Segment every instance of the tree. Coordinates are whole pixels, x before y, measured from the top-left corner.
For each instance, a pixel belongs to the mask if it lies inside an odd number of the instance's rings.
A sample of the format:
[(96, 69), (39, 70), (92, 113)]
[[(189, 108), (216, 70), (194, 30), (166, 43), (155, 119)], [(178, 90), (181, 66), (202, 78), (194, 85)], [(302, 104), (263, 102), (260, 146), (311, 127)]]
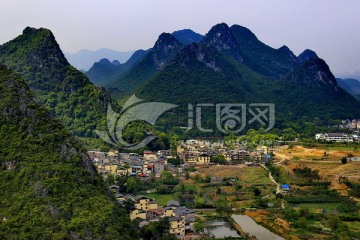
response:
[(156, 186), (156, 192), (160, 194), (168, 194), (172, 192), (172, 188), (170, 188), (166, 185), (161, 184), (161, 185)]
[(161, 218), (158, 222), (158, 224), (157, 228), (159, 232), (160, 232), (162, 236), (163, 235), (167, 234), (170, 227), (170, 224), (169, 219), (170, 218), (166, 217), (162, 219)]
[(210, 183), (211, 181), (211, 177), (208, 175), (207, 174), (203, 180), (204, 183)]
[(308, 222), (306, 218), (305, 217), (301, 217), (297, 220), (297, 224), (299, 228), (300, 227), (303, 229), (305, 229), (308, 224)]
[(233, 148), (234, 143), (236, 143), (237, 139), (237, 137), (232, 133), (230, 134), (229, 135), (224, 137), (225, 144), (231, 148), (232, 150)]
[(223, 213), (227, 213), (231, 211), (231, 206), (226, 200), (222, 199), (220, 200), (219, 200), (215, 202), (216, 210), (216, 211), (222, 215)]
[(199, 183), (203, 181), (202, 177), (200, 176), (202, 175), (196, 174), (194, 177), (195, 182)]
[(193, 226), (193, 227), (196, 233), (202, 233), (204, 231), (204, 227), (202, 222), (200, 221), (196, 222)]
[(128, 178), (126, 183), (127, 185), (127, 192), (131, 192), (132, 193), (136, 191), (137, 187), (137, 182), (136, 178), (132, 177)]
[(260, 196), (261, 194), (261, 190), (257, 188), (256, 187), (253, 191), (255, 196)]
[(180, 189), (181, 194), (184, 195), (186, 191), (185, 185), (183, 184), (181, 184)]
[(220, 154), (213, 156), (210, 158), (210, 162), (215, 163), (223, 164), (227, 163), (226, 159), (225, 159), (224, 155)]
[(348, 158), (345, 157), (341, 158), (341, 162), (342, 164), (346, 164), (348, 160), (346, 159)]
[(133, 210), (135, 207), (135, 202), (131, 199), (126, 199), (123, 203), (124, 206), (128, 213), (132, 212), (130, 211)]
[(107, 152), (110, 151), (110, 147), (103, 145), (99, 147), (99, 151), (103, 152)]
[(332, 231), (338, 230), (337, 229), (339, 226), (340, 222), (340, 218), (338, 216), (334, 215), (330, 215), (327, 221), (328, 226), (332, 229)]
[(168, 239), (166, 240), (175, 239), (172, 237), (167, 237), (167, 234), (170, 227), (169, 218), (167, 217), (164, 218), (159, 220), (160, 221), (155, 222), (151, 222), (143, 228), (142, 235), (144, 239)]
[(300, 208), (299, 213), (300, 217), (303, 217), (307, 218), (308, 217), (310, 212), (309, 213), (309, 209), (305, 208)]
[(242, 191), (243, 187), (241, 184), (240, 185), (238, 181), (235, 186), (236, 190), (240, 191), (241, 189)]
[(170, 139), (170, 147), (172, 154), (176, 154), (177, 148), (177, 144), (178, 146), (179, 140), (180, 140), (178, 135), (175, 134), (171, 136)]
[(316, 170), (312, 170), (311, 168), (305, 167), (303, 168), (297, 168), (293, 169), (294, 173), (299, 177), (306, 178), (310, 179), (311, 181), (314, 180), (319, 180), (320, 178), (319, 174), (317, 173), (320, 171)]
[(277, 193), (276, 196), (277, 199), (282, 199), (283, 198), (283, 194), (279, 193)]
[(179, 166), (181, 163), (180, 159), (176, 158), (169, 158), (168, 161), (168, 163), (173, 164), (171, 165)]
[(172, 179), (174, 177), (171, 173), (167, 171), (163, 171), (160, 175), (160, 177), (164, 180), (168, 179)]
[(114, 175), (110, 174), (111, 175), (108, 175), (105, 181), (108, 186), (114, 185), (115, 184), (115, 180)]
[(163, 183), (167, 185), (177, 185), (179, 183), (179, 179), (173, 176), (170, 172), (165, 171), (163, 172), (162, 172), (160, 176), (162, 180)]
[(128, 176), (118, 175), (120, 176), (116, 176), (115, 179), (115, 183), (121, 187), (122, 186), (127, 182)]

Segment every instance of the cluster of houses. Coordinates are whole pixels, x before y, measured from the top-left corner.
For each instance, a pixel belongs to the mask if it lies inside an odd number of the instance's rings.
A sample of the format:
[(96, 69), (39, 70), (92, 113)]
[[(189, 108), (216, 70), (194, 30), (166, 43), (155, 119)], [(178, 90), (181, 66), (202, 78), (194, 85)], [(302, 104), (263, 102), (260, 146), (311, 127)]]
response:
[(356, 130), (360, 130), (360, 119), (355, 119), (351, 120), (347, 119), (346, 120), (342, 120), (341, 124), (338, 126), (342, 129)]
[(359, 140), (359, 136), (356, 134), (338, 133), (320, 133), (315, 135), (315, 139), (318, 140), (322, 140), (330, 142), (352, 142), (357, 141)]
[(186, 165), (197, 165), (212, 164), (210, 161), (211, 157), (222, 154), (229, 163), (238, 164), (242, 163), (250, 165), (266, 162), (270, 159), (270, 152), (275, 150), (266, 146), (260, 145), (253, 150), (249, 150), (240, 144), (235, 144), (231, 149), (221, 142), (212, 143), (208, 141), (189, 140), (185, 142), (181, 141), (177, 147), (176, 155), (172, 154), (170, 150), (160, 150), (156, 152), (144, 151), (142, 155), (135, 153), (120, 153), (117, 151), (112, 150), (108, 152), (92, 151), (87, 151), (90, 158), (100, 174), (105, 177), (109, 175), (122, 175), (142, 177), (146, 178), (152, 176), (159, 177), (163, 171), (168, 171), (180, 175), (184, 173), (183, 168), (175, 166), (167, 162), (171, 158), (178, 158)]
[(195, 212), (187, 207), (181, 206), (178, 201), (172, 200), (167, 202), (166, 206), (162, 207), (158, 206), (157, 202), (153, 199), (146, 196), (142, 195), (135, 196), (130, 194), (124, 195), (117, 192), (118, 188), (117, 186), (110, 186), (110, 189), (114, 192), (119, 203), (122, 204), (127, 200), (133, 201), (134, 205), (130, 212), (130, 220), (139, 220), (139, 227), (142, 228), (151, 222), (158, 221), (163, 218), (167, 217), (169, 222), (169, 234), (175, 235), (179, 238), (183, 238), (186, 234), (190, 234), (194, 237), (193, 226), (195, 222)]
[[(123, 153), (113, 150), (108, 152), (92, 151), (87, 152), (98, 172), (105, 177), (112, 175), (117, 176), (121, 175), (128, 176), (134, 176), (145, 179), (149, 177), (159, 177), (163, 171), (168, 171), (172, 174), (180, 177), (185, 175), (185, 167), (191, 165), (212, 165), (211, 157), (219, 155), (223, 155), (225, 160), (229, 163), (236, 164), (246, 164), (250, 166), (266, 162), (270, 159), (271, 155), (270, 153), (277, 149), (261, 145), (251, 150), (240, 144), (234, 144), (230, 147), (221, 142), (217, 142), (213, 143), (208, 141), (190, 140), (179, 142), (176, 151), (176, 155), (169, 150), (161, 150), (156, 152), (144, 151), (142, 155), (135, 153)], [(138, 221), (140, 229), (144, 227), (151, 222), (158, 221), (166, 217), (170, 223), (168, 233), (176, 236), (181, 239), (187, 239), (199, 237), (194, 231), (193, 226), (195, 222), (195, 214), (193, 210), (181, 205), (175, 200), (167, 202), (166, 206), (160, 207), (155, 199), (142, 195), (121, 194), (119, 191), (119, 186), (114, 185), (109, 187), (114, 193), (119, 204), (127, 206), (128, 201), (133, 202), (133, 206), (130, 210), (130, 219)], [(170, 159), (179, 158), (183, 164), (176, 166), (172, 165)], [(281, 192), (287, 192), (291, 188), (284, 185)], [(215, 177), (211, 177), (211, 182), (223, 181)]]
[(202, 164), (210, 164), (210, 160), (212, 156), (220, 155), (224, 156), (226, 161), (230, 163), (234, 163), (238, 164), (243, 163), (251, 165), (252, 164), (257, 164), (267, 162), (271, 157), (270, 153), (276, 149), (261, 145), (257, 146), (256, 149), (252, 150), (247, 149), (246, 146), (239, 143), (232, 145), (231, 150), (228, 146), (221, 142), (216, 142), (212, 143), (209, 141), (189, 140), (187, 141), (182, 141), (177, 147), (177, 154), (184, 163), (191, 164), (201, 165)]
[(95, 151), (87, 151), (90, 158), (100, 174), (104, 176), (113, 175), (122, 175), (144, 177), (157, 176), (158, 178), (163, 171), (175, 171), (174, 166), (168, 163), (168, 158), (176, 158), (171, 154), (170, 150), (161, 150), (157, 152), (146, 151), (141, 155), (134, 153), (120, 153), (117, 151), (101, 152), (93, 150)]

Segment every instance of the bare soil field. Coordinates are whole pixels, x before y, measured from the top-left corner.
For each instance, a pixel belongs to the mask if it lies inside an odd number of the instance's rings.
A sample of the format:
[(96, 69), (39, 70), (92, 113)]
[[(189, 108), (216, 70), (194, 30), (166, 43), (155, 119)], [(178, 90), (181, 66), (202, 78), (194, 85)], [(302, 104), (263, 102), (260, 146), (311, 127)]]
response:
[(209, 166), (203, 167), (201, 166), (197, 167), (198, 172), (202, 175), (206, 175), (220, 177), (222, 178), (227, 177), (241, 177), (243, 169), (247, 167), (244, 165), (211, 165), (213, 166)]
[(346, 157), (350, 154), (356, 157), (360, 157), (360, 151), (340, 150), (331, 150), (312, 148), (306, 148), (302, 146), (295, 146), (289, 149), (285, 147), (280, 149), (279, 152), (275, 153), (274, 161), (278, 166), (282, 166), (283, 169), (290, 178), (294, 176), (293, 169), (298, 168), (308, 167), (312, 169), (318, 170), (322, 180), (331, 182), (331, 188), (335, 189), (344, 195), (347, 195), (347, 186), (340, 181), (342, 177), (346, 177), (349, 181), (356, 182), (360, 182), (360, 162), (354, 162), (350, 161), (346, 164), (342, 164), (340, 160), (341, 158)]

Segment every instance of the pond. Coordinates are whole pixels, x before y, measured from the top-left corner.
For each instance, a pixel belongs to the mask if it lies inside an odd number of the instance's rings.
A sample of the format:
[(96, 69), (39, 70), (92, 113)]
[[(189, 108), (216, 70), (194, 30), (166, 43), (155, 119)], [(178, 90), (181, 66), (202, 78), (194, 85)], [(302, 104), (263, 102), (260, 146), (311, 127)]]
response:
[(240, 236), (237, 232), (237, 231), (232, 228), (231, 224), (222, 220), (209, 220), (205, 222), (205, 232), (209, 237), (216, 238), (235, 237), (240, 237)]
[(231, 216), (236, 223), (241, 227), (244, 232), (249, 234), (251, 236), (255, 236), (257, 239), (262, 240), (283, 240), (285, 239), (273, 233), (267, 229), (262, 226), (257, 224), (253, 219), (246, 215), (236, 215), (234, 214)]

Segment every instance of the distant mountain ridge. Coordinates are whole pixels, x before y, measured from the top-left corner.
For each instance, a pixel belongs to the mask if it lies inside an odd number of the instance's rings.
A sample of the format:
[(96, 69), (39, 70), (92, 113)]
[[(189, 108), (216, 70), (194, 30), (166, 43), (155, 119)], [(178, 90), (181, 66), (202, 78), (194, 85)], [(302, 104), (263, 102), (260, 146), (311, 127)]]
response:
[(312, 58), (316, 58), (318, 57), (316, 53), (314, 51), (307, 49), (303, 51), (298, 57), (298, 58), (300, 62), (304, 62)]
[(174, 36), (168, 33), (162, 33), (157, 40), (152, 48), (136, 63), (130, 68), (130, 71), (125, 74), (120, 78), (107, 86), (109, 88), (122, 91), (125, 93), (130, 93), (134, 91), (143, 81), (150, 78), (159, 71), (164, 68), (167, 63), (172, 59), (183, 46), (183, 44), (177, 40)]
[(85, 73), (91, 82), (98, 86), (106, 86), (110, 85), (115, 81), (124, 76), (130, 71), (132, 67), (142, 59), (151, 49), (149, 50), (137, 50), (125, 63), (121, 64), (114, 64), (114, 60), (112, 63), (107, 59), (103, 59), (98, 62), (95, 62), (91, 68)]
[(350, 94), (354, 96), (354, 97), (360, 101), (360, 81), (356, 79), (350, 78), (343, 79), (339, 78), (336, 78), (338, 85)]
[[(296, 57), (288, 47), (284, 46), (278, 49), (274, 49), (261, 42), (249, 29), (238, 25), (234, 25), (230, 27), (224, 23), (213, 26), (209, 31), (198, 43), (202, 45), (206, 45), (214, 48), (218, 51), (230, 56), (248, 67), (254, 71), (272, 79), (276, 79), (285, 75), (299, 66), (307, 55), (316, 56), (316, 53), (310, 50), (306, 50), (302, 53), (300, 58)], [(115, 86), (121, 90), (129, 93), (143, 82), (146, 78), (148, 79), (161, 69), (154, 69), (150, 70), (139, 66), (138, 65), (142, 64), (141, 61), (136, 65), (135, 65), (129, 73), (112, 84), (109, 87)], [(137, 72), (141, 72), (143, 76), (142, 78), (132, 76)], [(163, 64), (169, 63), (172, 58), (168, 58)], [(129, 88), (127, 86), (131, 83), (133, 86)]]
[[(338, 86), (335, 78), (325, 61), (319, 58), (315, 52), (307, 49), (297, 57), (288, 47), (284, 46), (278, 49), (274, 49), (259, 41), (249, 29), (236, 25), (229, 27), (223, 23), (215, 26), (205, 35), (201, 42), (188, 44), (178, 50), (177, 54), (166, 63), (164, 69), (159, 69), (146, 79), (138, 82), (138, 87), (132, 87), (138, 96), (149, 101), (163, 101), (185, 106), (189, 103), (215, 103), (232, 102), (251, 103), (255, 102), (272, 103), (276, 105), (277, 126), (283, 129), (285, 122), (318, 117), (327, 121), (335, 119), (360, 116), (360, 103)], [(172, 114), (163, 120), (164, 125), (168, 122), (177, 123), (177, 127), (186, 125), (186, 108), (175, 110), (182, 112), (185, 117), (181, 118), (178, 112), (175, 119)], [(119, 89), (128, 90), (127, 85), (134, 79), (128, 78), (126, 82), (120, 79)], [(140, 63), (133, 68), (137, 72), (146, 72), (147, 68), (142, 68)], [(206, 122), (210, 121), (210, 116), (206, 116)]]
[(214, 48), (218, 51), (220, 52), (224, 52), (230, 55), (237, 60), (241, 62), (245, 61), (244, 60), (244, 54), (240, 48), (240, 44), (239, 44), (230, 28), (224, 23), (220, 23), (222, 24), (218, 24), (211, 28), (209, 32), (207, 33), (202, 41), (202, 43), (208, 46), (210, 46)]
[[(295, 121), (304, 117), (310, 118), (319, 117), (325, 119), (335, 119), (339, 117), (354, 116), (360, 115), (360, 103), (337, 86), (336, 80), (325, 61), (315, 57), (308, 60), (276, 80), (271, 79), (256, 72), (229, 54), (207, 45), (192, 44), (183, 48), (167, 66), (153, 77), (143, 82), (136, 92), (138, 96), (149, 101), (164, 101), (184, 106), (188, 103), (231, 103), (236, 102), (249, 104), (258, 102), (275, 104), (278, 127), (282, 128), (282, 121)], [(181, 120), (178, 116), (176, 119), (167, 119), (163, 121), (177, 122), (181, 126), (186, 124), (186, 118)], [(186, 108), (182, 112), (186, 116)]]
[(112, 61), (117, 60), (121, 63), (125, 63), (131, 56), (134, 52), (135, 51), (124, 51), (126, 52), (111, 50), (113, 49), (101, 48), (103, 49), (94, 50), (90, 50), (84, 49), (79, 51), (75, 53), (65, 53), (65, 56), (71, 65), (80, 70), (88, 71), (94, 63), (94, 62), (98, 62), (101, 59), (106, 58)]
[[(247, 28), (237, 25), (229, 26), (224, 23), (214, 25), (200, 41), (185, 44), (178, 40), (173, 34), (162, 32), (152, 48), (146, 51), (142, 50), (135, 52), (127, 62), (119, 65), (104, 58), (98, 62), (86, 73), (95, 84), (104, 86), (119, 100), (134, 93), (147, 101), (163, 101), (183, 105), (193, 101), (195, 93), (197, 102), (261, 102), (273, 103), (277, 105), (278, 127), (282, 128), (287, 121), (297, 121), (302, 118), (312, 118), (319, 117), (327, 121), (333, 119), (357, 117), (360, 113), (360, 103), (339, 87), (335, 78), (324, 60), (320, 59), (314, 51), (307, 49), (297, 56), (285, 45), (277, 50), (263, 43)], [(178, 117), (168, 121), (182, 126), (185, 120)]]
[(172, 34), (178, 41), (185, 45), (189, 44), (193, 42), (197, 43), (201, 41), (204, 37), (203, 35), (197, 33), (190, 29), (184, 29), (182, 30), (174, 31)]
[[(99, 86), (108, 86), (111, 90), (118, 87), (122, 81), (128, 81), (125, 79), (144, 79), (150, 76), (159, 69), (168, 61), (170, 60), (173, 55), (171, 52), (175, 52), (170, 48), (174, 47), (176, 51), (179, 50), (179, 46), (188, 44), (194, 42), (199, 42), (205, 37), (189, 29), (174, 31), (172, 34), (166, 33), (161, 34), (155, 44), (153, 48), (147, 50), (147, 53), (143, 50), (139, 50), (134, 53), (127, 62), (121, 65), (118, 69), (114, 70), (104, 67), (97, 66), (97, 62), (85, 73), (93, 83)], [(141, 60), (148, 53), (152, 54), (152, 60), (149, 59), (144, 61), (152, 61), (156, 65), (155, 70), (148, 66), (149, 72), (147, 73), (131, 73), (132, 77), (127, 77), (128, 71), (132, 68), (134, 64)], [(118, 83), (113, 84), (116, 80), (126, 78)], [(143, 65), (152, 65), (152, 63), (143, 63)], [(168, 49), (166, 50), (167, 46), (172, 46)], [(168, 55), (167, 57), (164, 55)]]

